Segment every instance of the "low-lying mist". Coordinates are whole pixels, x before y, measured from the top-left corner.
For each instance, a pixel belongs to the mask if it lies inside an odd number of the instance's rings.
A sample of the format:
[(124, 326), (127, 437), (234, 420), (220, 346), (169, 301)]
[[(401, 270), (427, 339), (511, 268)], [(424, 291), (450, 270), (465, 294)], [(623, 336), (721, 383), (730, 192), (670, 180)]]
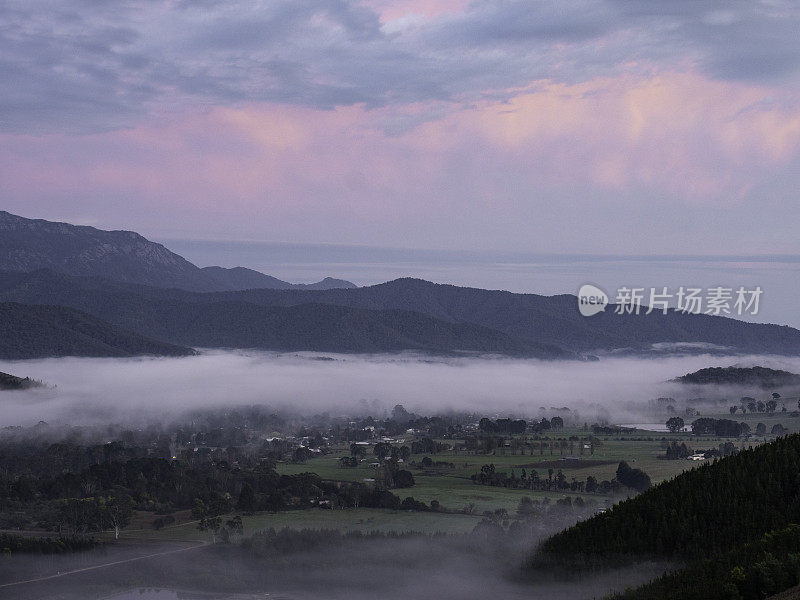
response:
[(332, 416), (361, 415), (385, 416), (395, 404), (403, 404), (408, 410), (428, 415), (453, 411), (503, 416), (534, 417), (544, 409), (570, 407), (573, 417), (589, 421), (635, 422), (648, 418), (648, 401), (661, 396), (686, 397), (690, 389), (667, 380), (707, 366), (760, 365), (800, 372), (800, 359), (762, 356), (728, 357), (703, 355), (650, 358), (607, 358), (597, 362), (519, 360), (496, 358), (446, 358), (415, 355), (333, 355), (224, 351), (207, 351), (195, 357), (173, 358), (102, 359), (70, 358), (0, 362), (0, 370), (44, 381), (49, 388), (0, 393), (0, 426), (31, 425), (43, 419), (51, 423), (96, 424), (118, 421), (135, 424), (181, 415), (189, 410), (259, 405), (306, 414), (326, 413)]
[[(410, 598), (446, 600), (474, 599), (489, 596), (507, 599), (572, 600), (595, 598), (642, 583), (662, 573), (670, 564), (645, 561), (631, 566), (578, 573), (529, 571), (522, 566), (526, 558), (542, 539), (575, 521), (556, 517), (542, 525), (538, 531), (500, 537), (478, 533), (452, 536), (413, 536), (354, 539), (336, 538), (337, 543), (310, 547), (300, 544), (264, 554), (245, 546), (221, 545), (170, 553), (181, 546), (166, 544), (149, 551), (166, 553), (151, 560), (125, 561), (134, 553), (122, 546), (80, 555), (11, 558), (5, 568), (34, 579), (42, 573), (82, 569), (96, 561), (118, 563), (99, 570), (86, 570), (64, 578), (1, 590), (0, 597), (21, 600), (108, 598), (114, 600), (196, 598), (215, 600), (274, 598), (285, 600), (400, 600)], [(152, 588), (185, 591), (156, 593)]]

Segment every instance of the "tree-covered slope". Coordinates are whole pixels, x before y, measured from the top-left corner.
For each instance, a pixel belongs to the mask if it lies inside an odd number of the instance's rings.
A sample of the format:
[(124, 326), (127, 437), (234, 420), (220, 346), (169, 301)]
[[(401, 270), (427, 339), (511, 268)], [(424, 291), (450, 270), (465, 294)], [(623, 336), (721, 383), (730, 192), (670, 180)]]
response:
[[(797, 585), (800, 581), (800, 525), (792, 524), (787, 527), (767, 533), (758, 541), (738, 546), (721, 555), (693, 560), (681, 568), (668, 573), (638, 588), (613, 596), (611, 600), (761, 600)], [(795, 596), (788, 594), (779, 598), (785, 600)]]
[(191, 349), (150, 339), (135, 333), (118, 328), (82, 312), (59, 306), (38, 305), (34, 306), (14, 303), (0, 303), (0, 359), (10, 360), (65, 356), (115, 357), (142, 355), (184, 356), (194, 353)]
[(658, 556), (671, 558), (696, 559), (722, 554), (741, 545), (758, 541), (768, 532), (800, 522), (800, 434), (791, 435), (686, 472), (639, 495), (618, 504), (608, 511), (578, 524), (548, 539), (541, 547), (540, 558), (558, 558), (628, 556)]

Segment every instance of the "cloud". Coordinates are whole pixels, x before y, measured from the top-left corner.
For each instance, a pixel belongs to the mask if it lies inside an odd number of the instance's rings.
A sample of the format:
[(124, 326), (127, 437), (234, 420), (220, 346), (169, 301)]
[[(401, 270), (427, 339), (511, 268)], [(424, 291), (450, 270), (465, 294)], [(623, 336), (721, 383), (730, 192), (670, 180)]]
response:
[[(258, 103), (195, 110), (166, 115), (129, 130), (90, 135), (0, 135), (0, 175), (7, 209), (38, 218), (80, 212), (97, 215), (100, 227), (136, 229), (149, 236), (316, 240), (321, 242), (460, 247), (465, 243), (548, 252), (607, 252), (718, 253), (735, 241), (739, 253), (791, 252), (793, 199), (800, 142), (800, 110), (777, 101), (767, 86), (709, 80), (695, 73), (663, 72), (645, 78), (629, 75), (569, 85), (540, 80), (501, 104), (487, 99), (464, 108), (453, 102), (424, 103), (368, 110), (358, 105), (321, 112), (312, 108)], [(663, 224), (656, 232), (641, 225), (646, 220)], [(708, 231), (708, 218), (726, 226)], [(31, 215), (31, 205), (48, 209)]]
[(241, 102), (278, 102), (325, 110), (357, 104), (370, 108), (428, 102), (452, 102), (464, 106), (485, 99), (508, 99), (535, 80), (572, 84), (625, 73), (647, 73), (655, 69), (697, 68), (711, 77), (791, 86), (799, 64), (798, 9), (790, 2), (628, 2), (592, 0), (570, 3), (507, 1), (445, 4), (437, 9), (424, 2), (403, 3), (390, 9), (381, 2), (283, 0), (269, 3), (133, 1), (122, 3), (73, 3), (68, 6), (50, 0), (10, 1), (0, 8), (0, 110), (2, 131), (87, 133), (128, 127), (154, 112), (210, 105), (234, 105)]

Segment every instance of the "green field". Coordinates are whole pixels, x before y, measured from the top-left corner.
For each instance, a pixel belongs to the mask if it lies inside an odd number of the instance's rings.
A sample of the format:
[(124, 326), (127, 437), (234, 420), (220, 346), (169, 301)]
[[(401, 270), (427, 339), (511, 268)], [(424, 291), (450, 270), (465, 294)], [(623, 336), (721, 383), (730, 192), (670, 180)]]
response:
[[(501, 448), (488, 455), (449, 451), (430, 455), (432, 459), (454, 465), (423, 468), (406, 465), (416, 478), (414, 487), (391, 490), (402, 498), (410, 496), (427, 504), (437, 500), (443, 512), (415, 512), (364, 508), (354, 509), (323, 509), (293, 510), (277, 513), (260, 513), (243, 517), (245, 535), (266, 528), (322, 528), (366, 531), (404, 531), (457, 533), (470, 531), (483, 517), (483, 512), (504, 509), (513, 516), (523, 495), (539, 501), (548, 498), (552, 501), (568, 496), (595, 500), (599, 509), (613, 504), (619, 497), (569, 491), (537, 491), (477, 485), (469, 478), (485, 464), (494, 464), (496, 471), (520, 474), (523, 468), (528, 474), (535, 470), (542, 479), (548, 479), (550, 469), (563, 472), (567, 480), (585, 481), (590, 475), (601, 481), (613, 479), (619, 462), (623, 460), (647, 473), (655, 484), (702, 464), (686, 460), (665, 460), (665, 446), (671, 441), (684, 442), (694, 450), (717, 448), (721, 443), (732, 441), (739, 447), (757, 445), (775, 436), (752, 437), (746, 442), (732, 438), (697, 437), (687, 432), (671, 433), (636, 430), (617, 435), (601, 436), (592, 456), (587, 450), (583, 456), (569, 457), (569, 448), (563, 454), (556, 448), (551, 456), (549, 449), (513, 453), (510, 448)], [(315, 473), (326, 480), (358, 482), (375, 477), (375, 468), (370, 466), (376, 459), (369, 454), (356, 468), (340, 468), (339, 459), (350, 454), (349, 447), (344, 445), (326, 455), (312, 458), (304, 463), (283, 462), (276, 465), (280, 474)], [(123, 536), (145, 539), (206, 540), (211, 534), (199, 531), (186, 510), (175, 515), (177, 523), (159, 530), (152, 528), (153, 514), (140, 512)], [(754, 431), (757, 423), (764, 422), (768, 431), (778, 422), (791, 431), (800, 431), (800, 419), (779, 413), (772, 415), (761, 414), (731, 415), (727, 414), (705, 415), (747, 422)], [(577, 429), (566, 429), (550, 435), (552, 439), (586, 438), (587, 432)], [(424, 455), (412, 455), (410, 462), (420, 463)], [(694, 418), (686, 418), (687, 425)]]

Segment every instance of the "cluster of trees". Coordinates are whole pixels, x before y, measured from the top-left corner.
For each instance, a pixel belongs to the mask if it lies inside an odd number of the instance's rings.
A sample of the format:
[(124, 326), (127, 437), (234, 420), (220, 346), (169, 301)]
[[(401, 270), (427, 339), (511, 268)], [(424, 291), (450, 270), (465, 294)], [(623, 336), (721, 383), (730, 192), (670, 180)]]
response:
[(533, 421), (529, 423), (522, 419), (516, 419), (504, 418), (493, 420), (485, 417), (480, 420), (478, 425), (481, 432), (488, 433), (494, 433), (510, 435), (522, 435), (529, 431), (536, 433), (544, 431), (553, 430), (557, 431), (563, 429), (564, 422), (562, 417), (556, 416), (550, 419), (544, 418), (538, 421)]
[[(772, 394), (772, 399), (767, 401), (757, 400), (751, 397), (742, 397), (739, 407), (735, 405), (730, 407), (730, 413), (734, 415), (738, 409), (744, 414), (748, 411), (752, 413), (774, 413), (777, 409), (777, 402), (781, 399), (781, 395), (776, 392)], [(782, 407), (782, 412), (786, 412), (786, 408), (784, 404)]]
[(51, 510), (45, 517), (44, 523), (61, 535), (67, 533), (74, 537), (84, 536), (89, 533), (112, 529), (115, 534), (115, 539), (119, 537), (121, 529), (129, 524), (133, 512), (131, 498), (122, 492), (108, 497), (102, 496), (83, 498), (67, 498), (59, 500), (51, 506)]
[(750, 434), (751, 429), (748, 424), (727, 419), (718, 419), (707, 417), (701, 417), (691, 423), (692, 433), (695, 435), (713, 435), (717, 437), (738, 437)]
[[(665, 458), (669, 460), (685, 459), (695, 452), (684, 443), (679, 443), (673, 440), (666, 448)], [(705, 458), (713, 458), (733, 455), (739, 451), (733, 442), (728, 441), (720, 444), (717, 449), (701, 450), (698, 452), (703, 454)]]
[[(550, 508), (551, 504), (549, 497), (542, 500), (535, 499), (525, 496), (520, 499), (516, 513), (517, 517), (522, 519), (540, 516), (545, 511)], [(580, 509), (589, 508), (596, 506), (596, 502), (593, 498), (585, 499), (580, 496), (573, 497), (567, 496), (566, 497), (557, 499), (555, 503), (556, 507), (572, 507)]]
[[(707, 417), (702, 417), (695, 420), (691, 423), (692, 433), (696, 435), (711, 435), (719, 437), (736, 437), (751, 435), (751, 428), (747, 423), (734, 421), (729, 419), (718, 419)], [(681, 417), (673, 416), (666, 421), (666, 425), (670, 432), (675, 433), (682, 430), (685, 426), (685, 422)], [(771, 433), (775, 435), (784, 435), (788, 431), (780, 424), (776, 424), (771, 428)], [(766, 427), (763, 423), (759, 423), (756, 427), (756, 435), (766, 435)], [(732, 409), (731, 414), (736, 413)]]
[(548, 478), (542, 478), (534, 468), (528, 473), (524, 467), (518, 477), (513, 469), (510, 474), (497, 471), (494, 464), (486, 464), (482, 466), (480, 472), (471, 475), (471, 480), (477, 484), (518, 489), (525, 489), (541, 491), (568, 490), (575, 492), (598, 493), (605, 494), (621, 492), (624, 486), (638, 491), (642, 491), (650, 487), (650, 478), (641, 469), (631, 469), (625, 462), (621, 462), (617, 471), (617, 475), (613, 480), (599, 482), (592, 476), (588, 476), (586, 480), (582, 481), (574, 479), (568, 480), (561, 470), (548, 469)]
[[(94, 465), (77, 473), (66, 472), (53, 477), (38, 477), (34, 475), (7, 476), (0, 471), (0, 508), (19, 510), (37, 510), (35, 517), (47, 528), (76, 535), (85, 535), (94, 531), (114, 529), (118, 535), (120, 529), (126, 526), (133, 509), (167, 512), (203, 506), (207, 516), (212, 519), (237, 509), (242, 511), (273, 510), (308, 507), (325, 500), (333, 506), (345, 507), (360, 506), (388, 508), (400, 508), (404, 501), (389, 492), (358, 483), (342, 484), (323, 480), (313, 472), (282, 476), (276, 472), (274, 463), (263, 461), (251, 469), (233, 468), (227, 464), (205, 463), (192, 467), (180, 461), (169, 461), (158, 458), (135, 458), (124, 462), (110, 461)], [(395, 487), (408, 487), (414, 484), (413, 476), (409, 471), (387, 468)]]
[(434, 461), (430, 456), (424, 456), (419, 463), (412, 461), (408, 464), (421, 469), (434, 468), (440, 468), (455, 469), (455, 463), (446, 461), (439, 461), (441, 460)]
[(683, 442), (679, 444), (675, 441), (672, 441), (666, 448), (665, 458), (669, 460), (685, 459), (686, 458), (693, 454), (693, 450)]
[(31, 537), (14, 534), (0, 533), (0, 556), (18, 553), (49, 554), (59, 554), (87, 550), (97, 547), (98, 543), (96, 539), (87, 537), (61, 537), (57, 538), (47, 537)]
[(533, 455), (537, 454), (541, 456), (548, 454), (552, 457), (556, 451), (561, 455), (565, 454), (582, 456), (587, 452), (593, 456), (595, 448), (603, 444), (600, 440), (593, 436), (582, 439), (577, 436), (570, 436), (569, 439), (563, 438), (549, 439), (530, 439), (524, 436), (519, 436), (506, 438), (501, 436), (488, 434), (481, 436), (464, 436), (463, 445), (456, 448), (472, 454), (492, 454), (508, 452), (513, 455)]
[(449, 450), (450, 446), (446, 443), (438, 442), (429, 437), (423, 437), (422, 439), (413, 441), (411, 447), (411, 452), (414, 454), (435, 454)]
[(621, 461), (616, 472), (616, 480), (622, 484), (639, 492), (643, 492), (651, 487), (652, 484), (649, 476), (641, 469), (630, 467), (627, 462)]

